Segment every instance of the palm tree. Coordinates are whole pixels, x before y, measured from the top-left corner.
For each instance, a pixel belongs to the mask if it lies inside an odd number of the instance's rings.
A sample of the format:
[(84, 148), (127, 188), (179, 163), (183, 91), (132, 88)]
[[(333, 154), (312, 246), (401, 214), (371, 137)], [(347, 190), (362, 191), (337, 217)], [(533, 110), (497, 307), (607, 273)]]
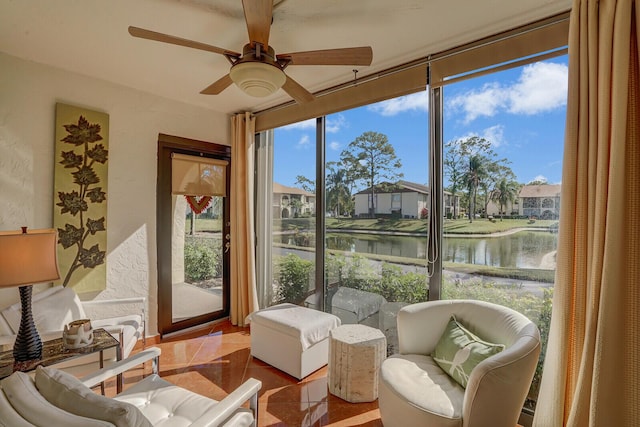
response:
[(477, 193), (478, 188), (487, 175), (487, 169), (486, 167), (487, 159), (483, 156), (479, 154), (474, 154), (469, 157), (468, 165), (463, 175), (463, 179), (468, 189), (469, 201), (469, 218), (470, 222), (473, 222), (473, 218), (475, 214), (475, 210)]
[(513, 202), (516, 198), (520, 190), (520, 185), (516, 181), (508, 179), (503, 177), (496, 185), (493, 192), (492, 191), (491, 200), (499, 204), (500, 208), (501, 215), (500, 220), (503, 221), (503, 210), (509, 202)]
[(326, 188), (327, 208), (332, 209), (336, 217), (341, 215), (351, 199), (351, 193), (346, 182), (346, 171), (343, 169), (339, 169), (335, 168), (335, 162), (327, 162), (327, 171), (329, 172), (326, 177)]

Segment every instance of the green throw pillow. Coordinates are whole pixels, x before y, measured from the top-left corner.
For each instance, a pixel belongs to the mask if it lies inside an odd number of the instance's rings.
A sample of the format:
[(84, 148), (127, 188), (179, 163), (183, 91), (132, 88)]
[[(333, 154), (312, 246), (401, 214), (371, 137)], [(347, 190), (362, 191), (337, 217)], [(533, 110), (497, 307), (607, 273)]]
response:
[(504, 350), (504, 345), (485, 342), (470, 332), (463, 326), (452, 316), (438, 342), (434, 351), (431, 356), (438, 365), (457, 382), (464, 388), (466, 388), (471, 372), (475, 366), (487, 358)]

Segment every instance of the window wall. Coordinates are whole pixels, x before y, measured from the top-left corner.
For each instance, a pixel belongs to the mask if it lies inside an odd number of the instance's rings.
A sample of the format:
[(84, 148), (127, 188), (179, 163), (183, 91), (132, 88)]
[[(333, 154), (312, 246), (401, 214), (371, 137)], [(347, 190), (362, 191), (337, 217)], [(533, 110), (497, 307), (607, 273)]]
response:
[[(555, 269), (563, 152), (567, 85), (567, 55), (453, 83), (443, 88), (443, 171), (445, 192), (459, 199), (459, 208), (446, 213), (443, 227), (441, 299), (479, 299), (510, 307), (524, 314), (539, 326), (545, 347), (548, 335)], [(527, 404), (532, 409), (535, 405), (542, 366), (540, 362)]]
[[(402, 305), (429, 299), (425, 261), (428, 217), (428, 140), (426, 91), (383, 102), (330, 115), (320, 120), (310, 120), (275, 129), (273, 144), (272, 274), (270, 282), (274, 288), (268, 304), (288, 302), (324, 310), (336, 314), (345, 323), (359, 323), (383, 329), (387, 334), (391, 352), (395, 342), (395, 316)], [(324, 275), (316, 279), (319, 265)], [(317, 197), (322, 197), (322, 203), (316, 203)]]
[[(269, 280), (260, 281), (273, 291), (269, 304), (287, 301), (337, 314), (344, 323), (361, 323), (380, 328), (388, 338), (390, 354), (397, 350), (396, 315), (402, 306), (420, 301), (459, 298), (485, 300), (513, 308), (532, 319), (541, 330), (544, 356), (551, 312), (559, 215), (567, 85), (566, 16), (560, 16), (429, 58), (429, 89), (274, 129), (272, 178), (274, 198), (280, 185), (287, 186), (290, 201), (294, 193), (315, 197), (315, 210), (306, 218), (302, 212), (296, 222), (273, 218), (270, 235), (272, 239)], [(541, 359), (525, 408), (534, 409), (542, 366)], [(269, 119), (284, 120), (282, 111)]]

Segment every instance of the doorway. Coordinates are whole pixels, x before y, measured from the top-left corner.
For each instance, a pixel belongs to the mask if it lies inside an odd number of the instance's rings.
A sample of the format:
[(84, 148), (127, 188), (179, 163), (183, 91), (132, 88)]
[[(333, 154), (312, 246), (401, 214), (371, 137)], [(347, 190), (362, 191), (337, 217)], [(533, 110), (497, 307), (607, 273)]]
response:
[(160, 134), (158, 141), (157, 222), (158, 262), (158, 325), (161, 336), (173, 332), (229, 316), (229, 289), (230, 191), (231, 147), (217, 144)]

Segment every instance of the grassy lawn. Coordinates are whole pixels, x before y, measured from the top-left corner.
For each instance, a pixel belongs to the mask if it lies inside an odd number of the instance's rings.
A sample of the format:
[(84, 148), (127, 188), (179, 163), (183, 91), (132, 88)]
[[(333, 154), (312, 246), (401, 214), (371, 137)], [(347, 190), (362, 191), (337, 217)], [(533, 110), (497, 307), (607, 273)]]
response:
[[(427, 234), (427, 221), (416, 219), (384, 219), (326, 218), (326, 227), (331, 230), (348, 231), (352, 230), (361, 231), (392, 231)], [(470, 223), (467, 219), (445, 220), (444, 227), (444, 233), (451, 234), (488, 234), (505, 231), (515, 228), (539, 228), (546, 229), (550, 226), (557, 224), (557, 220), (538, 220), (531, 224), (525, 219), (506, 219), (502, 221), (496, 218), (493, 222), (483, 218), (479, 218)], [(313, 230), (315, 223), (314, 218), (293, 218), (295, 219), (274, 220), (274, 231)]]
[(499, 219), (494, 219), (494, 222), (481, 218), (477, 218), (471, 224), (467, 219), (449, 220), (445, 220), (444, 227), (444, 233), (457, 234), (488, 234), (505, 231), (516, 228), (537, 228), (546, 229), (558, 222), (557, 220), (538, 220), (530, 224), (528, 219), (506, 219), (502, 221)]
[[(196, 218), (196, 232), (202, 232), (221, 231), (221, 219), (206, 219)], [(186, 232), (190, 232), (191, 222), (187, 217), (185, 227)]]

